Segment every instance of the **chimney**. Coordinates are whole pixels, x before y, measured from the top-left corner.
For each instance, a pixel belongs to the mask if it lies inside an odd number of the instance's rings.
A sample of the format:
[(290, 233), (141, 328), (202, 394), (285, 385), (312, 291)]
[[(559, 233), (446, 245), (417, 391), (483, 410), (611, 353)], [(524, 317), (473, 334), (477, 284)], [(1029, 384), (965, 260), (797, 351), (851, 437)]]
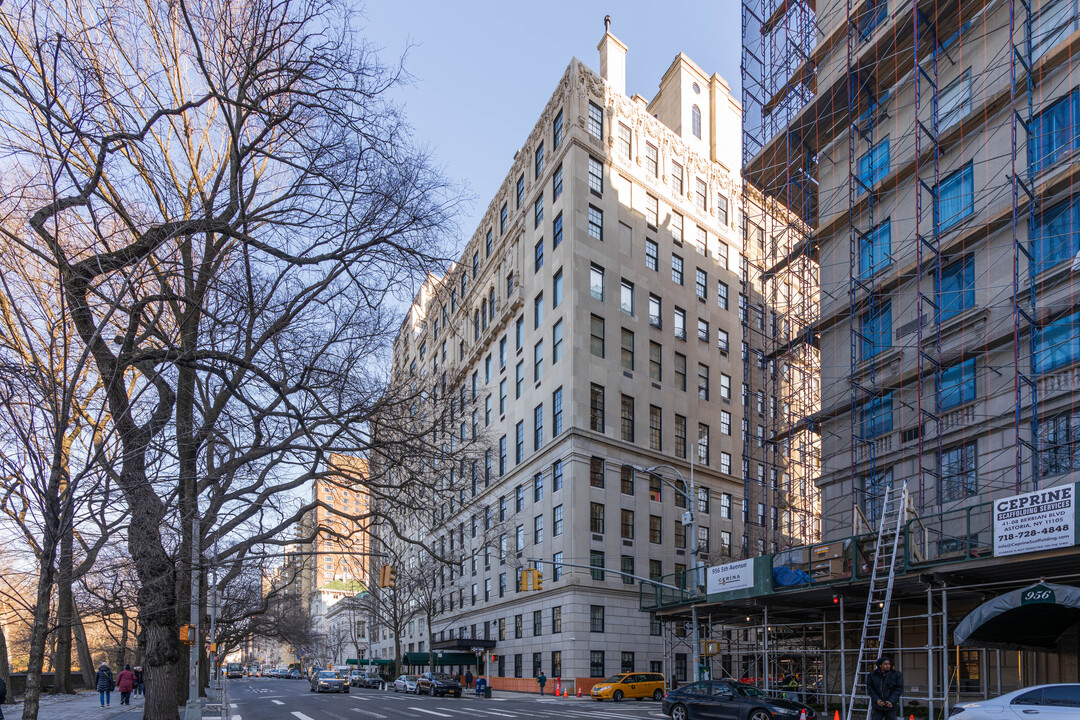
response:
[(623, 43), (610, 33), (610, 16), (605, 16), (605, 34), (598, 45), (600, 57), (600, 73), (607, 84), (620, 94), (625, 95), (626, 91), (626, 79), (625, 60), (627, 48)]

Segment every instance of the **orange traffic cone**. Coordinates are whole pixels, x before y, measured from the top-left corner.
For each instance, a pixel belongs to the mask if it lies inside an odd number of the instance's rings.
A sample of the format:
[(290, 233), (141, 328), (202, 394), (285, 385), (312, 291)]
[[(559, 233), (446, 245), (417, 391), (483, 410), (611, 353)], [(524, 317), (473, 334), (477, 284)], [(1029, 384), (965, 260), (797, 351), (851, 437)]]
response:
[(578, 687), (577, 692), (577, 697), (580, 698), (581, 696), (581, 689), (582, 688)]
[(832, 720), (840, 720), (840, 715), (839, 710), (836, 710), (834, 713), (834, 719)]

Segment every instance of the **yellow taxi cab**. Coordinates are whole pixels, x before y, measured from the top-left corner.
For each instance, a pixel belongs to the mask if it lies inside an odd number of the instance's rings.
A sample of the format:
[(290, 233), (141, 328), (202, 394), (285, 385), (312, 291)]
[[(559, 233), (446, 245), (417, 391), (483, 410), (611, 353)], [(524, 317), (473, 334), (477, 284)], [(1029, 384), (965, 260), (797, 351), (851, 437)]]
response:
[(638, 700), (649, 698), (658, 701), (663, 700), (665, 683), (663, 674), (658, 673), (621, 673), (609, 677), (593, 686), (591, 693), (592, 698), (597, 701), (608, 699), (618, 702), (625, 698), (633, 698)]

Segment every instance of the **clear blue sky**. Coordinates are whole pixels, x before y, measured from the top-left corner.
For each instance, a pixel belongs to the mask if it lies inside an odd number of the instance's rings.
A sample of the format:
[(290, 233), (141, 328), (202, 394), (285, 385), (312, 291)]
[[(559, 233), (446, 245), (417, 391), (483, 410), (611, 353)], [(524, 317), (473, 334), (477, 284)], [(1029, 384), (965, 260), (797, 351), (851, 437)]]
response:
[(369, 0), (362, 10), (364, 36), (380, 48), (383, 61), (392, 61), (412, 44), (405, 66), (416, 82), (398, 92), (418, 142), (431, 148), (437, 163), (452, 182), (465, 184), (472, 198), (459, 220), (461, 237), (447, 240), (458, 249), (469, 239), (512, 162), (514, 152), (522, 145), (573, 55), (598, 71), (597, 45), (604, 32), (603, 16), (612, 15), (611, 32), (627, 46), (627, 93), (653, 97), (662, 74), (679, 52), (684, 52), (707, 73), (717, 72), (729, 82), (736, 97), (740, 97), (740, 3), (736, 0), (575, 0), (549, 0), (542, 2), (459, 0)]

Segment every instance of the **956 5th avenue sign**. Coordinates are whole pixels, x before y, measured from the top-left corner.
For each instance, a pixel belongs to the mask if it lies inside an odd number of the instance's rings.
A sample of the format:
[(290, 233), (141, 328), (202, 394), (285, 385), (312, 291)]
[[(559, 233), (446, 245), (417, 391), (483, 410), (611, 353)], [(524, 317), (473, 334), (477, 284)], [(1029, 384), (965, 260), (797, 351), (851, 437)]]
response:
[(754, 564), (752, 559), (729, 563), (708, 568), (706, 587), (707, 594), (711, 594), (754, 587)]
[(1075, 543), (1075, 485), (1071, 484), (1000, 499), (993, 502), (994, 524), (994, 556), (1003, 556), (1071, 546)]

